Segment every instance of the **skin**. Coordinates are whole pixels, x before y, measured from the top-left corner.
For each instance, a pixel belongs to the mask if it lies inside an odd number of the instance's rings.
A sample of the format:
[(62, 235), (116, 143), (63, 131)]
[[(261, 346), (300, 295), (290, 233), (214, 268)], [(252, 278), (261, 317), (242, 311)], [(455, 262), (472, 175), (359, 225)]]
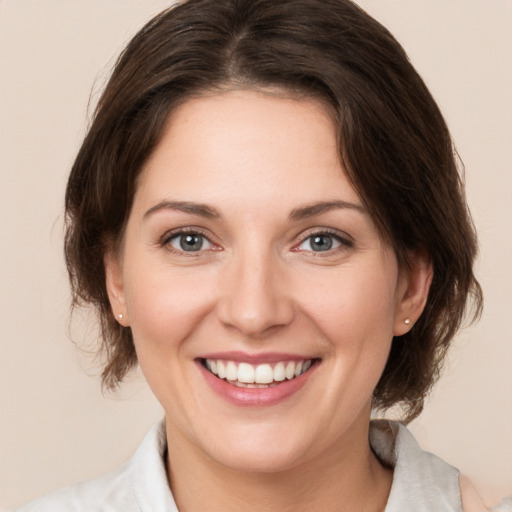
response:
[(462, 501), (463, 509), (466, 512), (485, 512), (489, 510), (478, 493), (475, 487), (469, 478), (465, 475), (461, 475), (460, 480), (461, 497)]
[[(338, 157), (334, 125), (322, 105), (312, 100), (299, 100), (257, 91), (233, 91), (191, 99), (173, 113), (160, 142), (142, 172), (120, 251), (106, 256), (107, 285), (114, 314), (123, 313), (122, 325), (131, 327), (141, 368), (166, 414), (169, 480), (180, 510), (244, 510), (384, 510), (393, 475), (374, 456), (367, 441), (372, 392), (384, 368), (393, 336), (405, 333), (422, 313), (432, 275), (430, 264), (420, 253), (412, 254), (410, 271), (400, 271), (393, 249), (384, 242), (349, 181)], [(305, 385), (287, 399), (266, 407), (239, 407), (213, 392), (196, 361), (206, 354), (219, 351), (239, 351), (245, 354), (284, 353), (318, 360)], [(185, 252), (180, 245), (182, 229), (204, 235), (202, 250)], [(333, 244), (331, 250), (321, 251), (311, 241), (314, 234)], [(308, 205), (331, 203), (331, 207), (305, 213)], [(205, 205), (212, 211), (191, 211), (190, 203)]]

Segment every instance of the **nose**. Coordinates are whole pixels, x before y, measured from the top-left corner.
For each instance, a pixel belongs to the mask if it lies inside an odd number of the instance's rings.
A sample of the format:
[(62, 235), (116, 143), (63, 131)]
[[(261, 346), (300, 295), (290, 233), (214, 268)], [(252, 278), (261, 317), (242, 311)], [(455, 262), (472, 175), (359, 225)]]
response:
[(230, 262), (223, 273), (221, 296), (218, 306), (218, 312), (221, 322), (225, 325), (235, 329), (246, 336), (257, 337), (263, 336), (279, 326), (286, 326), (292, 321), (294, 314), (293, 302), (289, 294), (289, 289), (284, 276), (283, 263), (269, 255), (259, 255), (247, 257), (240, 255)]

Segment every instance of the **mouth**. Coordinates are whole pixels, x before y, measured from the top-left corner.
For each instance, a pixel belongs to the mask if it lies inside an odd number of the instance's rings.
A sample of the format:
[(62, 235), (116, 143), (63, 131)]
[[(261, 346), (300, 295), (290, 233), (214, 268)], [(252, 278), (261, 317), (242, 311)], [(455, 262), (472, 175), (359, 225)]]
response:
[(217, 359), (201, 359), (201, 364), (209, 372), (219, 379), (224, 381), (234, 386), (244, 388), (257, 388), (262, 389), (275, 387), (292, 380), (296, 379), (310, 370), (319, 360), (315, 359), (291, 360), (285, 360), (272, 363), (254, 364), (229, 360)]

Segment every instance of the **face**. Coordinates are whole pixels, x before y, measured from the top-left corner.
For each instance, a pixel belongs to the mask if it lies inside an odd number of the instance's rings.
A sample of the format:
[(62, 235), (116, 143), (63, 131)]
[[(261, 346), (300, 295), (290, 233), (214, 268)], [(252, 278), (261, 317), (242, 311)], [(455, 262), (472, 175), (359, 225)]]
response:
[(151, 388), (165, 409), (170, 446), (186, 446), (198, 456), (234, 469), (252, 471), (278, 471), (366, 443), (372, 392), (385, 366), (393, 336), (409, 328), (403, 320), (416, 314), (422, 272), (400, 273), (393, 250), (383, 240), (348, 179), (338, 157), (334, 125), (324, 109), (315, 101), (295, 100), (256, 92), (236, 91), (189, 100), (172, 115), (161, 140), (142, 173), (119, 255), (107, 256), (107, 284), (114, 313), (125, 315), (121, 321), (132, 330), (139, 362)]

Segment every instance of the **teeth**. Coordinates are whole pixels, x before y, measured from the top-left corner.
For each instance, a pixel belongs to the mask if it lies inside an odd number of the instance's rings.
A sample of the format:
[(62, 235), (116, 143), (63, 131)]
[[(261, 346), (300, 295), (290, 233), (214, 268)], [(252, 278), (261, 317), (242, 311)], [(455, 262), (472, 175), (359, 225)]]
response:
[(286, 379), (290, 380), (294, 377), (295, 373), (295, 363), (291, 362), (290, 362), (286, 365), (285, 372)]
[(226, 379), (230, 383), (240, 387), (255, 388), (266, 388), (286, 379), (290, 380), (303, 374), (311, 367), (312, 363), (311, 359), (300, 361), (279, 362), (273, 366), (269, 364), (252, 365), (247, 363), (240, 363), (237, 365), (234, 361), (212, 360), (207, 359), (204, 364), (208, 370), (222, 379)]
[(262, 384), (267, 384), (273, 382), (274, 378), (274, 373), (272, 367), (268, 364), (264, 364), (256, 366), (255, 377), (255, 382)]
[(260, 384), (248, 383), (248, 384), (240, 382), (237, 380), (233, 381), (228, 381), (229, 383), (238, 387), (249, 388), (258, 388), (262, 389), (271, 387), (275, 387), (277, 385), (275, 382), (268, 384)]
[[(249, 364), (245, 363), (240, 363), (238, 370), (238, 376), (237, 380), (243, 383), (255, 383), (255, 371), (254, 367)], [(222, 377), (219, 375), (220, 379)]]
[(284, 363), (280, 362), (274, 367), (273, 373), (274, 371), (274, 375), (273, 380), (279, 382), (284, 381), (286, 377), (285, 372), (285, 368)]
[(224, 379), (226, 376), (225, 367), (223, 362), (221, 361), (217, 361), (217, 376), (218, 374), (219, 378)]
[(226, 379), (229, 380), (237, 380), (238, 374), (238, 370), (234, 362), (230, 361), (227, 363), (226, 370)]

